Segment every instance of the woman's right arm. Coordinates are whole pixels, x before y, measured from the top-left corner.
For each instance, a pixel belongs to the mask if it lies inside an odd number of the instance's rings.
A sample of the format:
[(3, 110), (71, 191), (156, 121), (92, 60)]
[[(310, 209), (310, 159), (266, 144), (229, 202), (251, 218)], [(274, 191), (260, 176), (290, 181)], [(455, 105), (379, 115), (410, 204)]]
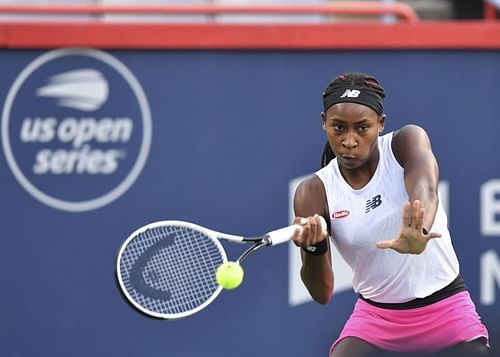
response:
[[(333, 294), (334, 278), (331, 261), (329, 237), (324, 235), (318, 215), (323, 217), (327, 221), (329, 220), (328, 208), (323, 184), (317, 176), (313, 175), (302, 182), (297, 189), (294, 198), (294, 208), (295, 216), (294, 223), (303, 225), (303, 230), (302, 234), (296, 233), (293, 239), (294, 243), (300, 247), (302, 259), (301, 278), (313, 299), (320, 304), (327, 304)], [(320, 255), (312, 255), (305, 252), (303, 248), (314, 245), (323, 241), (326, 245), (327, 249), (325, 253)]]

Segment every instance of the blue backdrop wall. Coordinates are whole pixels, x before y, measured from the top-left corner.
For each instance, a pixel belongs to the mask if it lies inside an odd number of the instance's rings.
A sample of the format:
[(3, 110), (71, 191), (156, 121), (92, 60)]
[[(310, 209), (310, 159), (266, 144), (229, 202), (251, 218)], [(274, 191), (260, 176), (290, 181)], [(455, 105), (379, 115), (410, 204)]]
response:
[[(463, 275), (495, 345), (500, 342), (500, 160), (498, 103), (500, 76), (500, 52), (494, 51), (97, 51), (88, 49), (64, 49), (55, 51), (1, 50), (2, 149), (0, 199), (2, 231), (0, 254), (0, 337), (0, 355), (8, 357), (41, 355), (62, 356), (257, 356), (324, 356), (349, 315), (356, 297), (352, 290), (340, 289), (326, 307), (310, 302), (290, 304), (288, 272), (290, 259), (286, 245), (265, 250), (245, 261), (246, 279), (240, 288), (222, 294), (214, 304), (193, 317), (175, 321), (153, 321), (135, 312), (122, 300), (114, 281), (114, 260), (117, 249), (130, 232), (144, 224), (161, 219), (182, 219), (231, 233), (255, 235), (289, 223), (289, 181), (317, 170), (325, 140), (320, 121), (321, 93), (332, 77), (344, 71), (355, 70), (374, 74), (386, 88), (386, 133), (408, 123), (420, 124), (428, 131), (441, 167), (441, 180), (447, 183), (451, 232)], [(243, 247), (225, 244), (231, 257), (238, 256)]]

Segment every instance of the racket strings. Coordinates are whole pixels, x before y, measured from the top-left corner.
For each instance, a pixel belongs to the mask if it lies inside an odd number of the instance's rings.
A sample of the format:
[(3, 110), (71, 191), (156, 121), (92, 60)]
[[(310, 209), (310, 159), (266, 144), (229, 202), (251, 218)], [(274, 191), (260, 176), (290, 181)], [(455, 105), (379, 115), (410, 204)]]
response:
[[(141, 233), (131, 241), (124, 251), (120, 263), (120, 270), (125, 288), (134, 300), (147, 310), (162, 314), (177, 314), (194, 309), (208, 300), (220, 288), (215, 280), (215, 272), (218, 266), (223, 263), (224, 258), (218, 247), (211, 238), (197, 231), (183, 227), (170, 226), (151, 229)], [(139, 269), (139, 277), (134, 277), (133, 271)]]
[[(146, 267), (145, 272), (153, 271), (160, 272), (159, 278), (154, 285), (162, 290), (171, 290), (172, 295), (171, 300), (182, 303), (172, 308), (182, 308), (182, 309), (175, 312), (182, 312), (185, 304), (190, 309), (194, 308), (199, 304), (193, 299), (193, 295), (202, 299), (211, 295), (214, 289), (213, 279), (204, 272), (214, 270), (213, 264), (207, 265), (213, 261), (195, 259), (203, 254), (210, 254), (208, 250), (202, 252), (198, 244), (193, 244), (196, 240), (190, 239), (191, 235), (187, 235), (182, 230), (180, 233), (185, 240), (186, 248), (178, 251), (178, 255), (172, 253), (171, 249), (162, 249), (150, 262)], [(169, 266), (164, 263), (170, 259), (171, 263)], [(195, 287), (189, 290), (186, 287)], [(204, 244), (202, 247), (207, 248)], [(201, 269), (194, 269), (198, 267)]]

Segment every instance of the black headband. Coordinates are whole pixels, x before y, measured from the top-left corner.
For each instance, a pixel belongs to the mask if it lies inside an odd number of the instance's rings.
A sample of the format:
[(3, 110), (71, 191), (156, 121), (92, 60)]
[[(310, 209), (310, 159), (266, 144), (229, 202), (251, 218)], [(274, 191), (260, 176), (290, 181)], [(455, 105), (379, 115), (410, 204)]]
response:
[(347, 102), (351, 102), (361, 104), (371, 108), (380, 116), (383, 112), (383, 103), (382, 99), (375, 91), (370, 88), (357, 86), (340, 86), (323, 96), (324, 109), (324, 113), (332, 106), (338, 103)]

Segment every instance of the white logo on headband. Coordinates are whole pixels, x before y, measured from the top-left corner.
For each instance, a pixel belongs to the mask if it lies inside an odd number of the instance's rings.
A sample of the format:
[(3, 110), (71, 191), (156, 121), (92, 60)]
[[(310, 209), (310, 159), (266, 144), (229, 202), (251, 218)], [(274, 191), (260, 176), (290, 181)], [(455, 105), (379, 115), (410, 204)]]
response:
[(359, 90), (355, 90), (347, 89), (346, 90), (340, 97), (341, 98), (349, 97), (350, 98), (357, 98), (360, 94), (361, 92)]

